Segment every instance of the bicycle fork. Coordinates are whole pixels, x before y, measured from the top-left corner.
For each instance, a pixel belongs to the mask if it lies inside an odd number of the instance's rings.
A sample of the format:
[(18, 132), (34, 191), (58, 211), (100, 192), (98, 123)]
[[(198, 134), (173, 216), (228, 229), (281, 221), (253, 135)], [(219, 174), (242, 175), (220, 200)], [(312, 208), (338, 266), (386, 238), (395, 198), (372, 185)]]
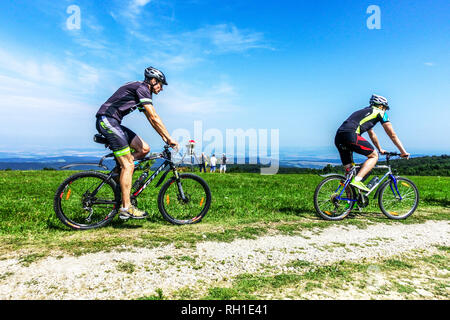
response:
[[(395, 197), (396, 197), (396, 193), (401, 201), (402, 200), (403, 200), (402, 196), (401, 196), (399, 191), (398, 189), (398, 185), (397, 180), (394, 175), (390, 174), (390, 180), (391, 178), (390, 187), (392, 192)], [(392, 185), (393, 183), (395, 187), (395, 192)]]
[(176, 180), (177, 186), (181, 200), (185, 203), (189, 202), (184, 193), (178, 171), (177, 172), (176, 168), (173, 168), (173, 170)]

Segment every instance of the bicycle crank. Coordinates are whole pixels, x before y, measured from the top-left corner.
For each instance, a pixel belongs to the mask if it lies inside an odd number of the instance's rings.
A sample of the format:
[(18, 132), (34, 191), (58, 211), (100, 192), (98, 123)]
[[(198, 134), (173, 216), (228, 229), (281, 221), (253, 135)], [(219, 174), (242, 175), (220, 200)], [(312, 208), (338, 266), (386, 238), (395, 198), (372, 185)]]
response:
[(358, 197), (357, 203), (360, 208), (364, 208), (368, 206), (369, 204), (369, 198), (365, 195), (360, 193)]

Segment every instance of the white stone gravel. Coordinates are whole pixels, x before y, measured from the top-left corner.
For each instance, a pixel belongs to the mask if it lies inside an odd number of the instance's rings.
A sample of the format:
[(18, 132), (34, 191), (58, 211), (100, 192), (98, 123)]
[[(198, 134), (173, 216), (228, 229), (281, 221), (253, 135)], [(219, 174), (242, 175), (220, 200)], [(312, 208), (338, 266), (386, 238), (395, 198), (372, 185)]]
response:
[[(286, 264), (299, 259), (318, 264), (327, 264), (342, 260), (351, 261), (360, 261), (365, 258), (369, 259), (384, 258), (401, 254), (417, 249), (433, 252), (436, 245), (450, 246), (450, 224), (446, 221), (429, 221), (422, 224), (405, 224), (397, 223), (386, 225), (382, 224), (372, 225), (363, 230), (353, 226), (344, 227), (337, 225), (324, 229), (305, 230), (301, 235), (292, 236), (280, 235), (262, 237), (252, 240), (236, 240), (230, 243), (206, 241), (197, 244), (196, 248), (176, 248), (172, 245), (156, 248), (123, 248), (116, 252), (104, 252), (88, 254), (81, 256), (48, 257), (32, 263), (28, 266), (19, 263), (19, 258), (0, 260), (0, 299), (132, 299), (144, 296), (154, 295), (157, 288), (162, 289), (164, 294), (186, 287), (194, 287), (225, 279), (230, 279), (242, 273), (260, 273), (268, 266), (278, 268), (281, 272), (289, 269)], [(130, 274), (119, 266), (126, 264), (135, 268)]]

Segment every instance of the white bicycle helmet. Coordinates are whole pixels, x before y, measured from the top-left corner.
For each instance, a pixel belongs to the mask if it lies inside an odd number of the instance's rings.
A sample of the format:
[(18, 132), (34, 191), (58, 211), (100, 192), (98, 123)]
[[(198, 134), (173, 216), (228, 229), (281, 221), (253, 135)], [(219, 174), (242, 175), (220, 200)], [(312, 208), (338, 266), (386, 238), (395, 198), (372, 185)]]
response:
[(388, 100), (384, 97), (379, 95), (373, 94), (370, 100), (370, 105), (382, 105), (386, 107), (389, 111), (390, 108), (388, 104)]

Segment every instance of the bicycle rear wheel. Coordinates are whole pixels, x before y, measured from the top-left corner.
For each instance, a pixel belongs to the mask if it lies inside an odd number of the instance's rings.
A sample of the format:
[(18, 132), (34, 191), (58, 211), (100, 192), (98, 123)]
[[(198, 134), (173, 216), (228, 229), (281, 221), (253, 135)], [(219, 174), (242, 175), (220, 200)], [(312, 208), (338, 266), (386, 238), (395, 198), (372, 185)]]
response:
[(56, 191), (54, 199), (54, 211), (63, 224), (75, 230), (84, 230), (102, 227), (109, 223), (114, 217), (117, 212), (118, 204), (120, 201), (120, 191), (116, 186), (115, 182), (111, 180), (107, 181), (107, 176), (99, 172), (92, 171), (90, 172), (83, 172), (72, 175), (63, 182)]
[(317, 215), (321, 218), (334, 221), (343, 219), (350, 213), (356, 202), (356, 194), (349, 184), (342, 193), (345, 183), (345, 179), (341, 176), (330, 176), (321, 181), (316, 188), (314, 195), (314, 205)]
[(166, 220), (173, 224), (181, 225), (184, 224), (192, 224), (200, 222), (209, 210), (211, 202), (211, 193), (208, 184), (199, 176), (192, 174), (179, 174), (182, 191), (185, 197), (185, 200), (182, 199), (180, 188), (174, 176), (162, 186), (158, 196), (158, 207), (161, 213)]
[(408, 218), (416, 209), (419, 202), (419, 193), (415, 184), (409, 179), (401, 177), (396, 177), (396, 183), (392, 180), (386, 181), (380, 188), (378, 200), (379, 206), (381, 210), (388, 218), (398, 220)]

